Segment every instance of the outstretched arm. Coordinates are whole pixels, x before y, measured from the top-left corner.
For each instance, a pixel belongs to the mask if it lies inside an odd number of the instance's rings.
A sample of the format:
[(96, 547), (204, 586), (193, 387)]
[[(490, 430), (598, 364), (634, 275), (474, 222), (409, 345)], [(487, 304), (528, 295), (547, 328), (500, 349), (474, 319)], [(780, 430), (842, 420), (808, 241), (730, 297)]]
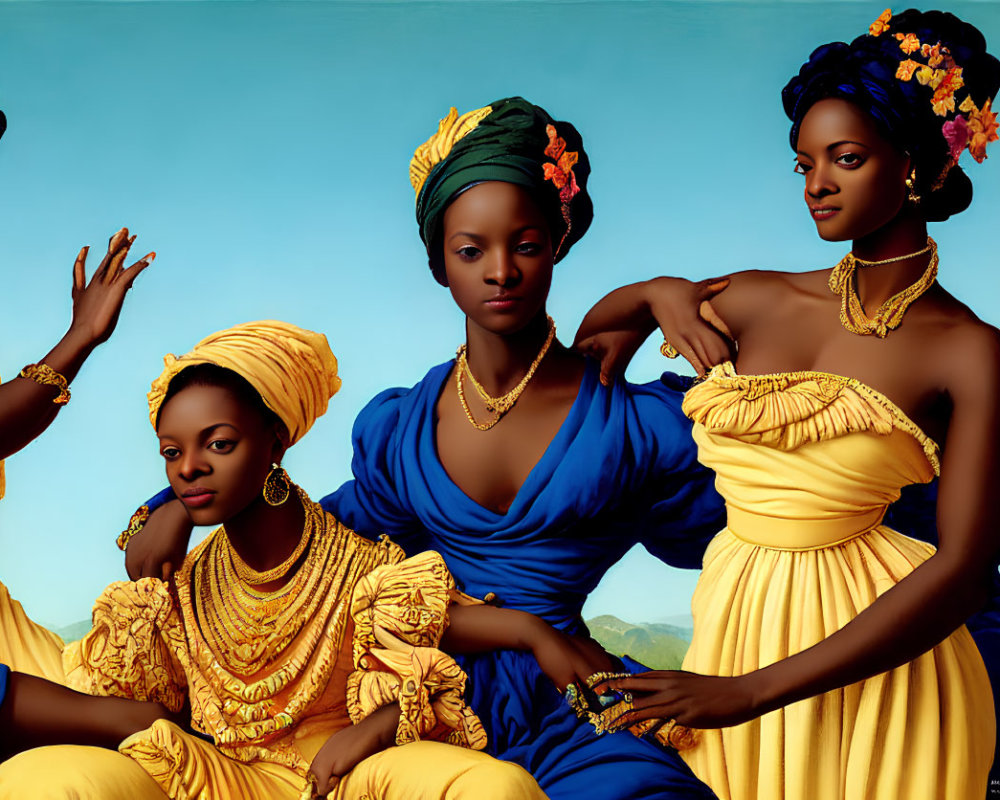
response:
[(737, 677), (715, 677), (665, 671), (609, 682), (611, 687), (636, 693), (635, 711), (621, 717), (625, 725), (645, 718), (671, 717), (683, 724), (699, 727), (717, 727), (737, 724), (801, 699), (847, 685), (896, 667), (930, 650), (963, 623), (984, 602), (999, 552), (992, 515), (1000, 487), (1000, 408), (995, 401), (1000, 391), (1000, 332), (981, 326), (965, 333), (948, 350), (960, 353), (946, 382), (953, 405), (939, 487), (938, 521), (940, 546), (937, 552), (838, 631), (812, 647), (765, 668)]
[(0, 385), (0, 459), (15, 453), (39, 435), (53, 420), (68, 394), (64, 393), (49, 370), (61, 375), (67, 384), (73, 380), (85, 360), (96, 347), (109, 338), (115, 327), (126, 293), (139, 273), (151, 263), (156, 254), (150, 253), (125, 270), (122, 266), (135, 237), (130, 237), (124, 227), (111, 238), (107, 253), (88, 284), (85, 277), (85, 266), (89, 248), (82, 248), (74, 264), (72, 289), (73, 317), (69, 330), (56, 346), (37, 363), (48, 368), (39, 370), (39, 378), (17, 377)]

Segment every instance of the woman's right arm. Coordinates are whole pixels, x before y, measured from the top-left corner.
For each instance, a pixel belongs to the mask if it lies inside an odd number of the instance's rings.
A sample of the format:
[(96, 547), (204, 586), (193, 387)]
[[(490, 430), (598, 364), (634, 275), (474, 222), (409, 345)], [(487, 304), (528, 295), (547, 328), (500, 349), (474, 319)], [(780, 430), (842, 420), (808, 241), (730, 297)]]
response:
[(97, 346), (108, 339), (116, 326), (126, 293), (135, 279), (153, 260), (155, 253), (150, 253), (126, 269), (122, 266), (135, 237), (129, 237), (127, 228), (122, 228), (110, 240), (107, 253), (88, 284), (84, 273), (89, 247), (82, 248), (74, 263), (72, 292), (73, 314), (69, 330), (56, 346), (37, 363), (26, 368), (35, 378), (21, 376), (0, 385), (0, 460), (17, 452), (46, 429), (69, 396), (66, 386), (73, 380), (85, 360)]

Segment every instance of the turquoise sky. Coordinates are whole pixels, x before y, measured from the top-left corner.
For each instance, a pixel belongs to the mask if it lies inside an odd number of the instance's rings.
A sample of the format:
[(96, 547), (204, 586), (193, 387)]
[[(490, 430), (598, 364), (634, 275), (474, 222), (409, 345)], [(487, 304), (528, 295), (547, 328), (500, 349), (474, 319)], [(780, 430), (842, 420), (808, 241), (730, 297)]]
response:
[[(355, 414), (380, 388), (411, 383), (452, 354), (463, 338), (462, 316), (429, 274), (414, 220), (407, 160), (453, 104), (463, 111), (520, 93), (581, 130), (593, 167), (594, 225), (556, 272), (550, 308), (565, 342), (591, 303), (616, 285), (662, 273), (701, 277), (747, 267), (809, 269), (833, 264), (844, 247), (819, 241), (801, 199), (801, 177), (794, 174), (779, 90), (818, 43), (858, 36), (885, 6), (869, 2), (522, 2), (375, 3), (266, 2), (0, 3), (0, 104), (10, 123), (0, 147), (0, 373), (7, 378), (46, 352), (68, 325), (71, 265), (82, 243), (98, 249), (121, 224), (138, 231), (137, 256), (153, 248), (161, 255), (135, 286), (115, 337), (92, 357), (73, 386), (73, 400), (43, 437), (8, 462), (8, 496), (0, 504), (0, 577), (36, 618), (58, 625), (81, 619), (103, 586), (124, 574), (114, 539), (138, 503), (165, 483), (143, 397), (166, 352), (182, 352), (207, 333), (238, 322), (271, 317), (324, 331), (340, 361), (344, 387), (313, 431), (285, 460), (291, 476), (317, 498), (349, 477), (350, 427)], [(988, 321), (1000, 324), (1000, 295), (994, 233), (1000, 209), (999, 147), (990, 160), (970, 168), (977, 194), (971, 210), (932, 230), (941, 247), (941, 281)], [(648, 622), (685, 614), (696, 574), (672, 571), (635, 552), (602, 583), (586, 610)], [(981, 28), (997, 53), (1000, 49), (1000, 4), (973, 1), (946, 6)], [(652, 342), (632, 366), (632, 379), (653, 379), (664, 366)]]

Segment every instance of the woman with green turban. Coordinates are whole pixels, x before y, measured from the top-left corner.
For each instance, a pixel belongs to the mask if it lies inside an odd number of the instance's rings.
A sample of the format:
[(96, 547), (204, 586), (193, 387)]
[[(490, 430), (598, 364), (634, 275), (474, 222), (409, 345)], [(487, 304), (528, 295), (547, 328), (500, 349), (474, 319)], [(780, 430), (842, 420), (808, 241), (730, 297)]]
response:
[[(410, 167), (418, 223), (434, 278), (447, 287), (466, 316), (465, 342), (456, 359), (434, 367), (414, 388), (383, 391), (361, 412), (354, 427), (354, 479), (320, 502), (335, 515), (368, 537), (386, 531), (410, 554), (430, 547), (442, 554), (462, 591), (509, 608), (530, 612), (578, 638), (585, 651), (595, 651), (580, 615), (584, 601), (609, 568), (638, 542), (672, 565), (695, 568), (723, 510), (709, 472), (698, 465), (677, 383), (603, 384), (597, 364), (561, 345), (545, 309), (554, 266), (586, 232), (594, 213), (587, 186), (591, 165), (575, 127), (514, 96), (461, 116), (454, 109), (416, 152)], [(712, 798), (712, 793), (692, 775), (674, 750), (628, 732), (601, 735), (571, 708), (529, 654), (496, 650), (459, 659), (470, 679), (466, 697), (485, 727), (488, 753), (529, 769), (551, 800), (638, 800), (642, 798)], [(178, 503), (167, 503), (127, 553), (132, 574), (156, 573), (164, 558), (149, 555), (150, 537), (160, 551), (174, 548), (161, 520), (173, 521)]]

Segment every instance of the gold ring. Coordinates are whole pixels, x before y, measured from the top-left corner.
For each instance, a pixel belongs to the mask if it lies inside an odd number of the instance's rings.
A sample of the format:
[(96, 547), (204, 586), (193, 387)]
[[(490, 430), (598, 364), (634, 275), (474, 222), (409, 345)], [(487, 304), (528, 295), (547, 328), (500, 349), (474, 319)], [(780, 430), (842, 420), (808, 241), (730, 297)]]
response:
[(663, 343), (660, 347), (661, 354), (667, 358), (672, 359), (678, 357), (679, 353), (678, 350), (665, 339)]

